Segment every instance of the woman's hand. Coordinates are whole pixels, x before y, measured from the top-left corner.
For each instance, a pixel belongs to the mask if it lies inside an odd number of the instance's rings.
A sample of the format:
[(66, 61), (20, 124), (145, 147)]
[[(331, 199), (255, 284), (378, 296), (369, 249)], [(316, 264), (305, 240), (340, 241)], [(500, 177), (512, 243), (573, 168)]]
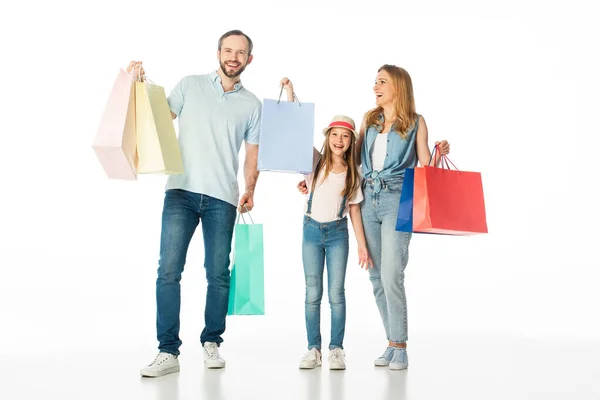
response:
[(445, 155), (449, 154), (450, 150), (450, 146), (447, 140), (441, 140), (443, 141), (435, 142), (435, 144), (438, 148), (440, 155), (444, 156)]

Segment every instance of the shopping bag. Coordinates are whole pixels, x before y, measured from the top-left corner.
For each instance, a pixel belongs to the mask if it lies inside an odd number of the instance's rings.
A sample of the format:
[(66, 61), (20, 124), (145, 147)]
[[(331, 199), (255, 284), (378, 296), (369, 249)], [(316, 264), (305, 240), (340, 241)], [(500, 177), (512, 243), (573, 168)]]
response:
[(396, 224), (396, 231), (413, 232), (413, 206), (414, 184), (414, 168), (407, 168), (405, 171), (400, 200)]
[(138, 165), (138, 173), (160, 173), (168, 175), (175, 174), (183, 174), (183, 165), (177, 137), (174, 127), (171, 114), (163, 87), (153, 84), (147, 80), (143, 82), (139, 81), (135, 82), (136, 102), (136, 119), (137, 149), (139, 158)]
[(137, 180), (136, 170), (137, 166), (135, 116), (135, 92), (134, 88), (135, 72), (129, 74), (121, 69), (114, 83), (99, 124), (92, 146), (108, 178), (112, 179)]
[(258, 171), (290, 172), (295, 173), (308, 174), (312, 172), (314, 131), (314, 103), (301, 102), (282, 102), (278, 100), (264, 99), (261, 118), (261, 130), (259, 142), (258, 161)]
[(443, 168), (427, 166), (414, 169), (413, 218), (413, 232), (457, 235), (468, 235), (488, 233), (486, 218), (485, 205), (481, 175), (479, 172), (462, 171), (450, 169), (447, 157), (443, 156), (442, 161), (449, 168)]
[[(265, 315), (264, 294), (264, 260), (263, 237), (263, 228), (262, 224), (245, 223), (244, 217), (240, 214), (235, 225), (233, 263), (231, 274), (228, 310), (228, 315)], [(239, 224), (240, 215), (244, 223)]]

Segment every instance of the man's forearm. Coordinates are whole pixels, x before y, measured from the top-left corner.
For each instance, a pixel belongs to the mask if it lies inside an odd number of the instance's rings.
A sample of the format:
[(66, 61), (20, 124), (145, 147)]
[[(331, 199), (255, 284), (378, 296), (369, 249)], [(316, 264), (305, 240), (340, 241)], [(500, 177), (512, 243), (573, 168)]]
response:
[(257, 163), (251, 161), (247, 159), (245, 162), (244, 170), (245, 180), (245, 185), (246, 187), (245, 192), (253, 196), (259, 173), (257, 169)]
[(259, 174), (259, 172), (257, 169), (258, 147), (257, 145), (251, 145), (253, 146), (248, 146), (244, 165), (245, 187), (246, 185), (245, 193), (253, 195)]

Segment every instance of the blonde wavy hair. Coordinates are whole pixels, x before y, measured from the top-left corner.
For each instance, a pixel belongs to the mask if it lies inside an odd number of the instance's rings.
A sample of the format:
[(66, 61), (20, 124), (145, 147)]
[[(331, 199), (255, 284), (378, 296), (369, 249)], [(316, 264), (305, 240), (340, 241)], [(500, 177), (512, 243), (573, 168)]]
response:
[[(417, 116), (413, 91), (412, 81), (408, 72), (404, 69), (395, 65), (385, 64), (377, 72), (385, 71), (391, 76), (391, 83), (394, 88), (394, 112), (397, 117), (393, 123), (392, 128), (405, 140), (408, 133), (414, 126), (417, 120)], [(366, 127), (372, 126), (376, 126), (379, 132), (383, 130), (383, 125), (379, 117), (383, 112), (383, 108), (379, 106), (367, 112), (365, 117)]]

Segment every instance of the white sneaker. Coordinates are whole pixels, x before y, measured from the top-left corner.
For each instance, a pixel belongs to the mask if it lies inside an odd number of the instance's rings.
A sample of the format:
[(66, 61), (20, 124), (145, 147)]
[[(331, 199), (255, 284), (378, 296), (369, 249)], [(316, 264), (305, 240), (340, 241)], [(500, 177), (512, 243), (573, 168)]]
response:
[(346, 370), (345, 356), (344, 351), (339, 348), (335, 348), (329, 351), (329, 370)]
[(163, 352), (159, 352), (154, 361), (149, 365), (143, 368), (140, 372), (141, 376), (148, 377), (159, 377), (168, 374), (180, 371), (178, 357), (171, 354)]
[(317, 348), (313, 348), (307, 352), (302, 358), (299, 365), (299, 369), (313, 369), (318, 366), (321, 366), (322, 362), (321, 352), (316, 349)]
[(205, 342), (203, 347), (204, 349), (204, 363), (207, 368), (224, 368), (226, 364), (224, 359), (219, 355), (218, 347), (216, 343), (212, 342)]

